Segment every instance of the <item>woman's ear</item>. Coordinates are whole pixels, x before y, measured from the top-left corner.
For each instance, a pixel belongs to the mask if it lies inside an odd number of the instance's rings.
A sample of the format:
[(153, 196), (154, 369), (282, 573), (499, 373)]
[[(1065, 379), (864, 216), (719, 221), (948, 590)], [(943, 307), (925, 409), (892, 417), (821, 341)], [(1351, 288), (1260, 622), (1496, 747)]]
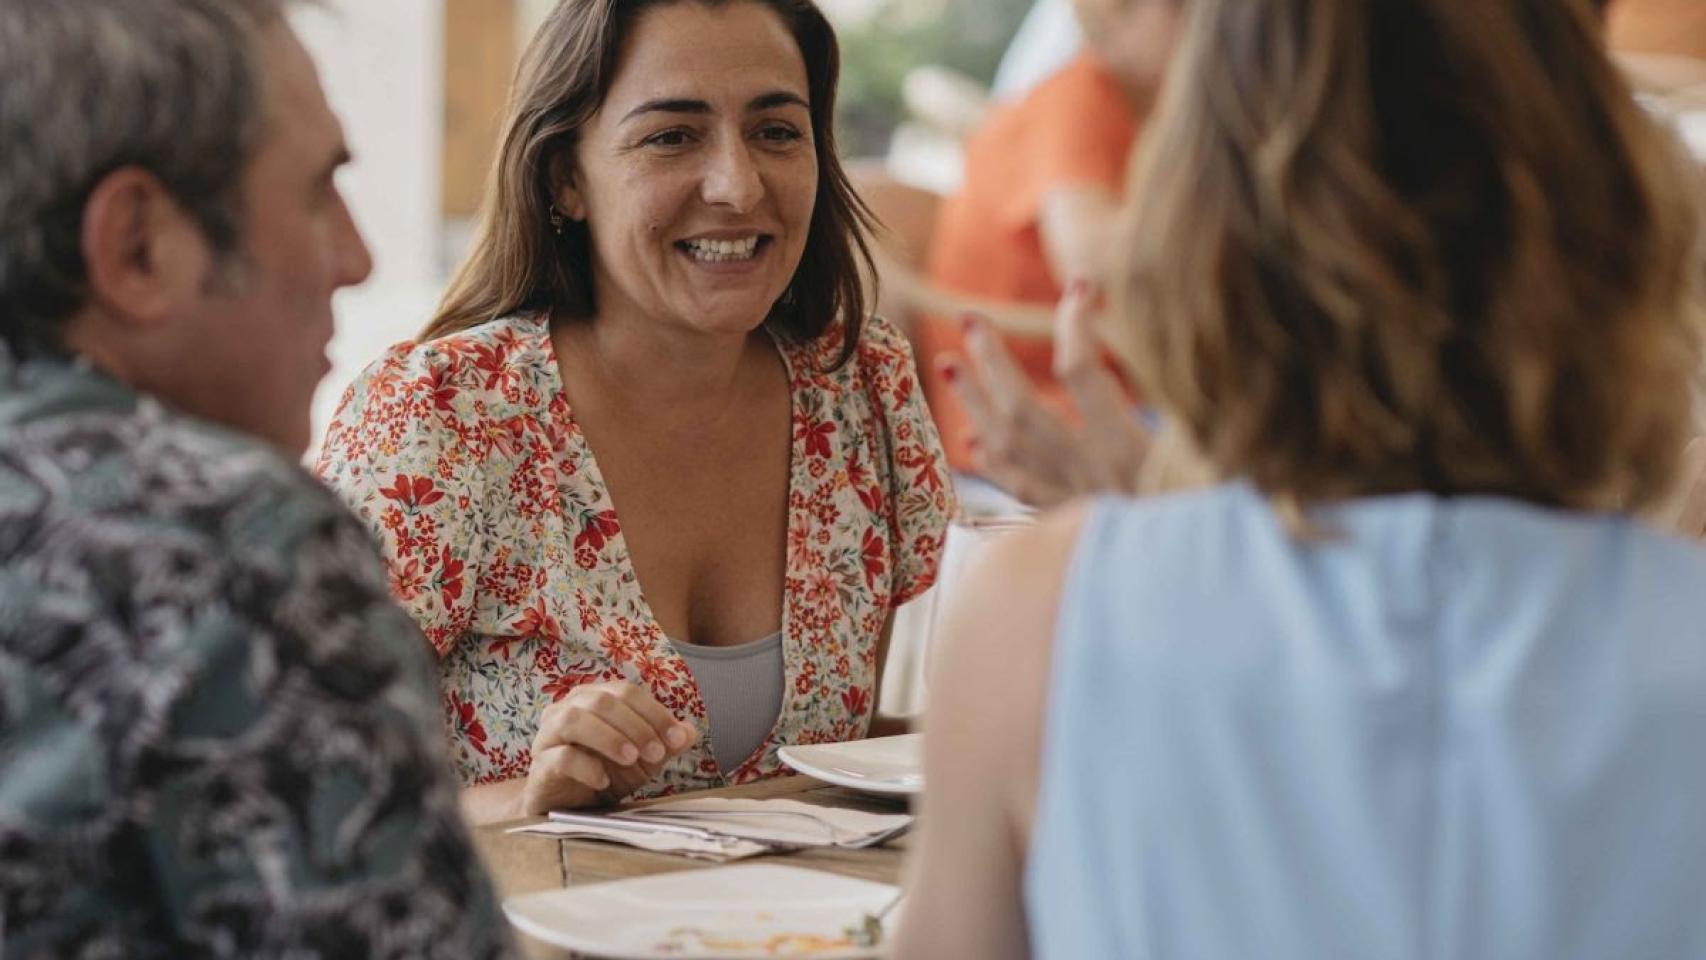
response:
[(556, 209), (569, 219), (578, 222), (586, 221), (588, 215), (585, 200), (577, 185), (578, 181), (572, 157), (559, 153), (552, 161), (551, 168), (552, 187), (551, 193)]

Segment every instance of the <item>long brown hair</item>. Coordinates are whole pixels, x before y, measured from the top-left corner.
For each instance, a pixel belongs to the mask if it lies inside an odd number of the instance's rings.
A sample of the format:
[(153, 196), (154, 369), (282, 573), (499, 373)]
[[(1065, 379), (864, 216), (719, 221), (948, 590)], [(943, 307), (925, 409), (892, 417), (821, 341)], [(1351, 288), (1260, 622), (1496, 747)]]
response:
[(559, 235), (550, 221), (554, 172), (572, 157), (581, 130), (601, 108), (617, 70), (619, 52), (640, 15), (650, 8), (689, 1), (717, 7), (730, 2), (755, 2), (777, 13), (797, 42), (807, 71), (812, 127), (819, 167), (817, 196), (802, 258), (785, 296), (773, 308), (767, 323), (780, 337), (805, 343), (838, 331), (841, 363), (855, 351), (867, 305), (860, 267), (874, 276), (867, 239), (871, 219), (839, 163), (834, 134), (834, 113), (839, 71), (839, 47), (832, 27), (811, 0), (562, 0), (548, 17), (522, 58), (476, 241), (420, 339), (431, 339), (519, 312), (547, 310), (565, 319), (589, 319), (595, 311), (588, 226), (570, 221)]
[(1115, 301), (1125, 323), (1113, 332), (1143, 389), (1167, 409), (1216, 475), (1247, 478), (1275, 499), (1289, 504), (1380, 492), (1495, 493), (1571, 509), (1628, 509), (1650, 504), (1667, 490), (1690, 429), (1690, 404), (1700, 362), (1699, 222), (1690, 182), (1675, 144), (1639, 108), (1603, 49), (1601, 31), (1586, 2), (1519, 0), (1194, 0), (1173, 71), (1138, 158)]

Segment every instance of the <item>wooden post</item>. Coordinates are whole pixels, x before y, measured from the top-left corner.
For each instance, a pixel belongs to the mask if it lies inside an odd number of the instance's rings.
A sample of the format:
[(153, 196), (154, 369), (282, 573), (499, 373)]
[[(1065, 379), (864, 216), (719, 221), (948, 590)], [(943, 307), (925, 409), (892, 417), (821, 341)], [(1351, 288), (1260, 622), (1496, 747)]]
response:
[(516, 0), (445, 0), (444, 60), (445, 76), (442, 211), (447, 221), (473, 219), (482, 201), (501, 130), (507, 96), (518, 55), (516, 43)]

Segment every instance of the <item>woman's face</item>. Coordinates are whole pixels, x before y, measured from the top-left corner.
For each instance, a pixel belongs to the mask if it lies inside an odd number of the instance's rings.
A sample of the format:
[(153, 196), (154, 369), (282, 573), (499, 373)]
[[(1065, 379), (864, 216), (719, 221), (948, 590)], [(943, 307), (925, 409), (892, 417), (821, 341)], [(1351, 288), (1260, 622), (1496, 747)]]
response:
[(1074, 0), (1076, 11), (1084, 29), (1087, 47), (1118, 79), (1136, 101), (1147, 104), (1158, 90), (1176, 44), (1180, 14), (1180, 0)]
[(813, 213), (818, 177), (806, 71), (799, 49), (781, 18), (760, 3), (738, 2), (715, 7), (685, 0), (642, 13), (628, 38), (606, 100), (581, 134), (570, 181), (556, 191), (559, 209), (589, 225), (599, 318), (628, 317), (710, 332), (747, 332), (759, 326), (784, 292), (801, 259)]

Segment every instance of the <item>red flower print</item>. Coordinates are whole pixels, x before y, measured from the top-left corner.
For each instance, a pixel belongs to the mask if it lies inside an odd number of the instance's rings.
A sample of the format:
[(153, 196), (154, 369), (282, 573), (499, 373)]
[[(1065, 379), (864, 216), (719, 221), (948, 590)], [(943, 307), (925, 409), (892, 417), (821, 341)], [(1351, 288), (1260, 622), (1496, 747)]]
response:
[(873, 528), (866, 528), (861, 551), (867, 589), (875, 589), (879, 577), (884, 575), (886, 568), (886, 544)]
[(873, 483), (867, 486), (856, 487), (860, 501), (867, 510), (873, 513), (884, 513), (885, 497), (882, 488)]
[(869, 471), (861, 458), (856, 454), (850, 457), (847, 464), (846, 473), (849, 485), (855, 488), (862, 488), (871, 482)]
[(563, 634), (559, 624), (546, 608), (544, 597), (537, 598), (533, 606), (526, 609), (509, 625), (512, 631), (523, 637), (541, 637), (558, 643), (562, 640)]
[(865, 711), (870, 708), (870, 692), (864, 687), (849, 687), (841, 692), (841, 704), (854, 716), (865, 716)]
[(477, 751), (485, 755), (487, 735), (482, 724), (477, 718), (473, 704), (460, 698), (454, 691), (449, 696), (449, 702), (453, 718), (459, 734)]
[(461, 596), (464, 589), (461, 578), (466, 565), (451, 554), (451, 549), (447, 544), (443, 549), (442, 560), (438, 576), (438, 584), (445, 608), (451, 608)]
[(668, 660), (653, 655), (648, 651), (642, 651), (637, 659), (636, 666), (643, 682), (654, 688), (677, 679), (675, 670)]
[(549, 679), (541, 688), (542, 692), (549, 696), (554, 702), (562, 699), (578, 687), (586, 684), (599, 682), (601, 675), (594, 673), (566, 673)]
[(574, 547), (574, 556), (577, 566), (584, 570), (590, 570), (597, 566), (598, 558), (598, 552), (588, 544), (581, 543)]
[(483, 344), (475, 344), (473, 368), (484, 375), (484, 389), (488, 391), (496, 390), (509, 372), (509, 358), (506, 351)]
[(414, 599), (425, 586), (425, 576), (419, 560), (411, 557), (399, 571), (394, 564), (391, 571), (391, 593), (399, 600), (405, 602)]
[[(897, 406), (902, 405), (911, 398), (914, 388), (914, 379), (909, 375), (903, 375), (894, 387), (894, 394)], [(902, 421), (901, 427), (910, 427), (910, 421)]]
[(435, 368), (415, 383), (431, 402), (435, 409), (445, 412), (454, 412), (452, 404), (459, 392), (455, 385), (448, 381), (451, 371), (445, 368)]
[[(607, 626), (603, 632), (603, 642), (604, 652), (614, 664), (625, 664), (635, 657), (638, 650), (638, 645), (630, 630), (621, 629), (617, 626)], [(623, 626), (628, 626), (625, 618), (619, 623)]]
[(602, 621), (601, 614), (584, 591), (577, 591), (576, 598), (580, 630), (584, 632), (589, 631), (596, 632)]
[(583, 514), (581, 531), (575, 538), (574, 545), (577, 550), (584, 545), (596, 551), (602, 551), (606, 544), (607, 539), (614, 537), (621, 531), (616, 512), (607, 510), (596, 514), (589, 512)]
[(830, 436), (836, 432), (836, 425), (831, 421), (818, 421), (814, 423), (801, 417), (794, 440), (804, 440), (807, 456), (827, 457), (831, 456)]
[(434, 482), (430, 477), (411, 477), (405, 474), (396, 474), (392, 487), (380, 489), (380, 493), (386, 498), (401, 503), (406, 510), (411, 513), (421, 507), (429, 506), (443, 499), (444, 494), (436, 490)]
[(914, 487), (924, 486), (933, 491), (942, 490), (942, 481), (939, 473), (937, 461), (920, 446), (912, 445), (899, 447), (896, 452), (896, 461), (903, 466), (918, 472), (912, 483)]

